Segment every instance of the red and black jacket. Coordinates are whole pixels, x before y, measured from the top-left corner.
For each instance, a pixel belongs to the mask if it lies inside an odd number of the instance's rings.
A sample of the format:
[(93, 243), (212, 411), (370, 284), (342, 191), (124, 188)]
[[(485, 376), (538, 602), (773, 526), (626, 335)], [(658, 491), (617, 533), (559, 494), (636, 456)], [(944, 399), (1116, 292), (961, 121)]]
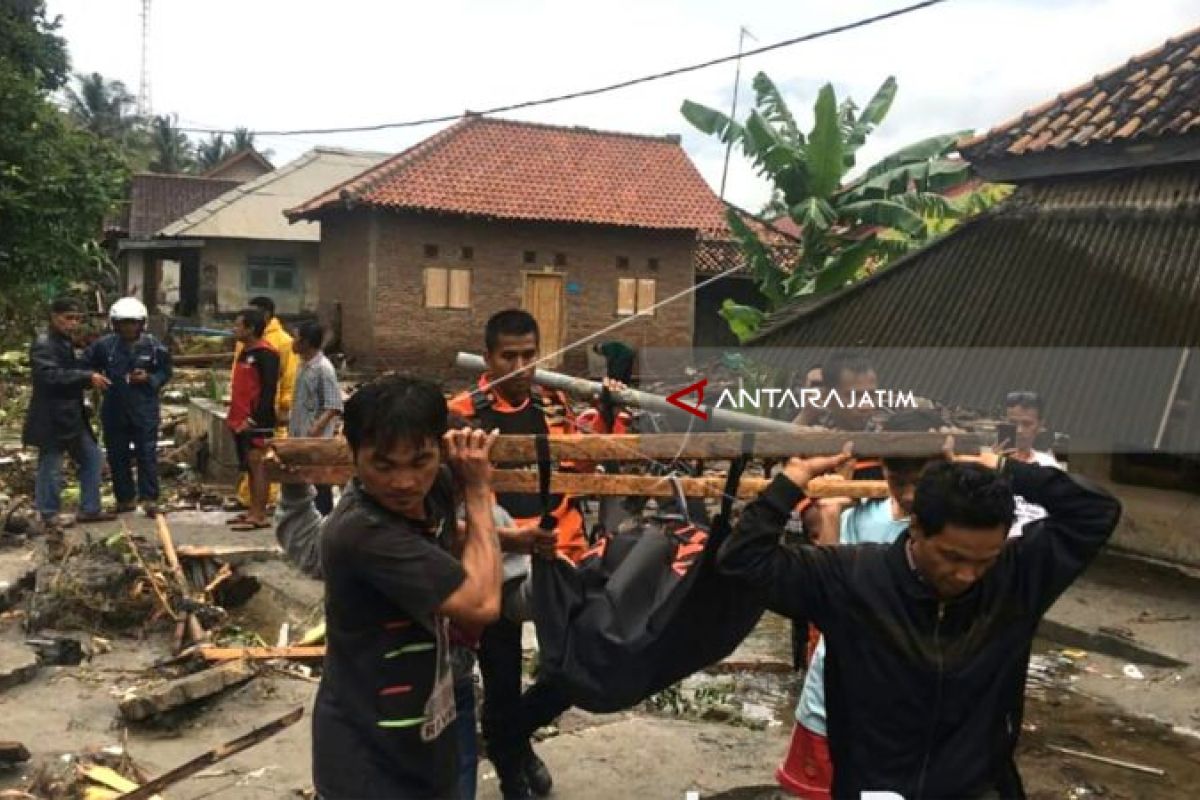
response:
[(276, 425), (275, 405), (280, 365), (279, 354), (273, 346), (263, 339), (243, 347), (234, 366), (230, 406), (225, 425), (235, 432), (240, 430), (252, 419), (251, 429), (273, 431)]

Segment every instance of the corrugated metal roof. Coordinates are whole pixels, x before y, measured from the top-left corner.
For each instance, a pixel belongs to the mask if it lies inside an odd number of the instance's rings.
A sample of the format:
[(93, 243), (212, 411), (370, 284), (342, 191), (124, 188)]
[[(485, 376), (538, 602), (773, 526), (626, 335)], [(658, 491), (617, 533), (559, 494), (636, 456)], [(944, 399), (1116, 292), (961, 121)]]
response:
[(278, 169), (235, 187), (162, 228), (158, 235), (169, 237), (216, 237), (295, 241), (320, 241), (320, 223), (306, 222), (290, 224), (283, 214), (284, 210), (383, 161), (388, 154), (325, 148), (317, 148)]
[[(886, 379), (945, 402), (988, 408), (1009, 389), (1036, 389), (1068, 416), (1054, 421), (1076, 436), (1118, 425), (1140, 444), (1151, 442), (1160, 422), (1182, 347), (1200, 347), (1200, 165), (1190, 165), (1048, 181), (1022, 186), (1006, 203), (876, 275), (809, 308), (774, 318), (752, 345), (777, 348), (932, 348), (896, 356), (897, 363), (881, 366)], [(945, 348), (1018, 348), (998, 360), (981, 351), (975, 359)], [(1064, 362), (1061, 356), (1034, 348), (1093, 348)], [(1200, 452), (1200, 426), (1180, 426), (1190, 445)], [(1128, 387), (1139, 387), (1140, 399), (1131, 407)], [(774, 361), (787, 360), (787, 351), (771, 351)], [(1107, 387), (1120, 389), (1119, 399)]]

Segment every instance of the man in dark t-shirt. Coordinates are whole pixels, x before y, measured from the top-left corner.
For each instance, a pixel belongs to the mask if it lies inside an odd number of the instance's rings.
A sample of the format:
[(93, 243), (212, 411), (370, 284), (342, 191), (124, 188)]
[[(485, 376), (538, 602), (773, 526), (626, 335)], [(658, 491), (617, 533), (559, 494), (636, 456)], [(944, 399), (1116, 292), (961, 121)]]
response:
[[(492, 521), (489, 452), (496, 435), (477, 430), (447, 431), (447, 406), (439, 389), (429, 382), (394, 375), (369, 383), (345, 405), (345, 434), (354, 457), (356, 474), (321, 533), (321, 560), (326, 582), (325, 602), (328, 650), (313, 714), (313, 779), (320, 798), (458, 798), (455, 708), (448, 631), (450, 621), (482, 627), (498, 618), (500, 602), (500, 555)], [(454, 509), (457, 497), (466, 503), (466, 529), (460, 561), (448, 551), (456, 534)]]

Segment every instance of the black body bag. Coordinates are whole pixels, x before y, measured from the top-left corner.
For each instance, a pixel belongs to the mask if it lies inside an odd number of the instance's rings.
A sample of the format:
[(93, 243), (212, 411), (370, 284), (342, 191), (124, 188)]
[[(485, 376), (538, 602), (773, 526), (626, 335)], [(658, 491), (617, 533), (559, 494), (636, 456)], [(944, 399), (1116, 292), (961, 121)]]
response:
[[(731, 507), (746, 459), (739, 459), (731, 465), (720, 514), (710, 526), (695, 520), (680, 492), (678, 513), (641, 523), (635, 531), (605, 535), (574, 565), (563, 559), (534, 559), (532, 576), (533, 614), (539, 642), (539, 679), (557, 682), (574, 706), (599, 714), (624, 710), (731, 654), (755, 626), (764, 611), (744, 585), (718, 573), (715, 561), (720, 545), (730, 533)], [(549, 467), (548, 448), (538, 467), (548, 490)]]

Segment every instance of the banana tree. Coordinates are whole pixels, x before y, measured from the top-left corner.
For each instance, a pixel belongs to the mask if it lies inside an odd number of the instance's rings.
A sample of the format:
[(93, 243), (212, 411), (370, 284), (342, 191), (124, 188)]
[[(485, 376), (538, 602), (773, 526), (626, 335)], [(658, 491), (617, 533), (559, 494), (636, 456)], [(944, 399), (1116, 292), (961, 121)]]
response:
[(861, 111), (851, 98), (839, 103), (832, 84), (822, 86), (814, 103), (812, 129), (805, 135), (776, 85), (761, 71), (753, 80), (756, 104), (742, 124), (721, 112), (687, 100), (680, 111), (693, 126), (725, 143), (736, 144), (774, 188), (772, 207), (783, 208), (800, 229), (800, 260), (792, 271), (781, 270), (752, 231), (732, 211), (728, 215), (729, 228), (742, 246), (751, 270), (769, 304), (766, 310), (727, 303), (721, 313), (741, 339), (753, 334), (764, 315), (804, 295), (834, 290), (885, 264), (892, 257), (920, 245), (945, 228), (945, 220), (960, 218), (966, 205), (952, 203), (944, 196), (972, 179), (967, 164), (950, 156), (964, 131), (929, 138), (904, 147), (851, 178), (857, 169), (857, 154), (891, 109), (898, 88), (895, 79), (888, 76)]

